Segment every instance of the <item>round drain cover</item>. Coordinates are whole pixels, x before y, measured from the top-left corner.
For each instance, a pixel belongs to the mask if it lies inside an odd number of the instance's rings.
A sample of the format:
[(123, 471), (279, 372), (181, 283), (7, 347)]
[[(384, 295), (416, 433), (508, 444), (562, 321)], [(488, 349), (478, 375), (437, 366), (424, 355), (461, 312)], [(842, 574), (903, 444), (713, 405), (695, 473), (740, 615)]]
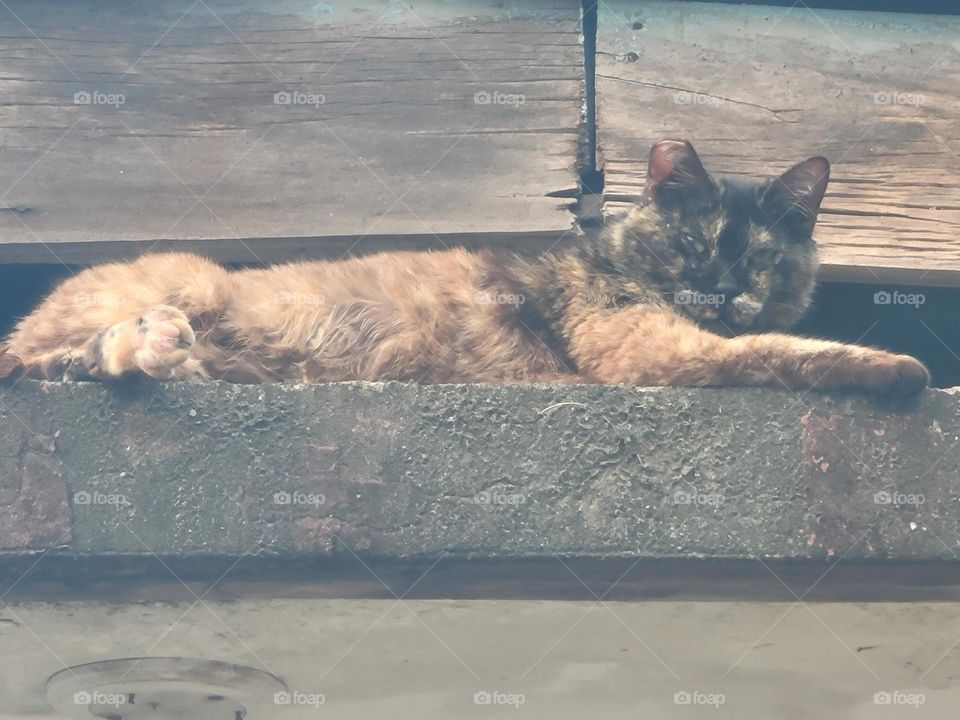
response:
[(221, 662), (169, 657), (151, 657), (108, 660), (75, 666), (56, 673), (47, 681), (47, 698), (55, 709), (66, 717), (81, 720), (100, 718), (104, 720), (162, 720), (166, 718), (226, 720), (255, 720), (272, 717), (275, 711), (274, 696), (287, 690), (285, 684), (274, 675), (248, 667)]

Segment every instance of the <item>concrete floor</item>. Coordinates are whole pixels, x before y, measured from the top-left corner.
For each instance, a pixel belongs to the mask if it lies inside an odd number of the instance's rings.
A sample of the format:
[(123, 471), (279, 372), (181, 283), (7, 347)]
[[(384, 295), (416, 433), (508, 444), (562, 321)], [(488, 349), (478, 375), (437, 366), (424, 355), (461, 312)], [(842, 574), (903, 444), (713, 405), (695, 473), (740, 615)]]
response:
[[(844, 720), (887, 718), (946, 718), (960, 705), (960, 607), (952, 603), (815, 604), (703, 602), (589, 603), (544, 601), (248, 600), (191, 604), (19, 603), (0, 608), (0, 718), (58, 717), (44, 699), (46, 678), (67, 666), (113, 658), (147, 656), (181, 656), (221, 660), (266, 670), (283, 679), (290, 691), (324, 698), (322, 705), (277, 706), (268, 698), (268, 711), (246, 717), (371, 719), (385, 717), (423, 720), (504, 716), (520, 718), (710, 718), (717, 717)], [(494, 693), (499, 706), (474, 702), (477, 693)], [(876, 704), (875, 693), (890, 693), (891, 704)]]

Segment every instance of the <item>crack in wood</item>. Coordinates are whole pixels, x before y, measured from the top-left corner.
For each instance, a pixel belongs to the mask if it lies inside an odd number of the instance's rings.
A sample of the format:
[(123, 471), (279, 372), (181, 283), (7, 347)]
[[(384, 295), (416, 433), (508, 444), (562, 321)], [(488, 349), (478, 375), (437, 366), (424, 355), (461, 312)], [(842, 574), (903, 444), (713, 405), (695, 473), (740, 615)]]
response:
[(623, 83), (640, 85), (648, 87), (678, 91), (711, 98), (738, 105), (756, 108), (772, 113), (777, 119), (783, 122), (799, 122), (795, 120), (785, 120), (779, 117), (781, 113), (789, 113), (802, 112), (801, 108), (784, 108), (778, 109), (759, 104), (701, 91), (673, 85), (625, 78), (602, 74), (598, 74), (597, 77)]

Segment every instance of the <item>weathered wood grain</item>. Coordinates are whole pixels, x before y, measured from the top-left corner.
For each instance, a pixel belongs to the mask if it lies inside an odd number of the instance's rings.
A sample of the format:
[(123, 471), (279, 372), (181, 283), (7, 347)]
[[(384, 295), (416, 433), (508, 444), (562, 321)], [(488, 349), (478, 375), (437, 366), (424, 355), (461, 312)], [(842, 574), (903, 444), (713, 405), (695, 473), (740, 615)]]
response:
[(514, 243), (560, 237), (572, 227), (569, 193), (574, 189), (582, 79), (576, 0), (531, 0), (518, 9), (493, 2), (379, 2), (317, 3), (310, 0), (231, 2), (177, 0), (160, 2), (98, 3), (15, 2), (0, 7), (0, 262), (85, 262), (172, 246), (200, 248), (224, 260), (245, 261), (364, 248), (382, 242), (438, 245), (479, 239)]
[(721, 173), (767, 176), (811, 155), (823, 154), (833, 162), (832, 180), (818, 227), (826, 280), (958, 285), (960, 274), (960, 18), (777, 8), (719, 6), (691, 2), (633, 3), (617, 2), (601, 4), (598, 70), (599, 143), (606, 162), (607, 211), (614, 210), (643, 190), (648, 146), (664, 137), (690, 137), (710, 168)]

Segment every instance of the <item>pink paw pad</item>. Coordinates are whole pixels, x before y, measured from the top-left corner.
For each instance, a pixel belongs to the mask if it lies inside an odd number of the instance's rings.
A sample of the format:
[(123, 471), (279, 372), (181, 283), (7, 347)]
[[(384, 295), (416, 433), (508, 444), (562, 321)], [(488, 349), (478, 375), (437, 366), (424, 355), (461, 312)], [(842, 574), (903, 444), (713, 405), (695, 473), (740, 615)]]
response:
[(181, 333), (180, 329), (171, 323), (159, 323), (153, 330), (161, 335), (165, 335), (169, 337), (179, 337)]
[(159, 377), (168, 376), (173, 367), (185, 361), (194, 342), (194, 336), (186, 316), (176, 310), (161, 308), (155, 308), (144, 314), (138, 323), (137, 336), (134, 342), (138, 365), (148, 373)]

